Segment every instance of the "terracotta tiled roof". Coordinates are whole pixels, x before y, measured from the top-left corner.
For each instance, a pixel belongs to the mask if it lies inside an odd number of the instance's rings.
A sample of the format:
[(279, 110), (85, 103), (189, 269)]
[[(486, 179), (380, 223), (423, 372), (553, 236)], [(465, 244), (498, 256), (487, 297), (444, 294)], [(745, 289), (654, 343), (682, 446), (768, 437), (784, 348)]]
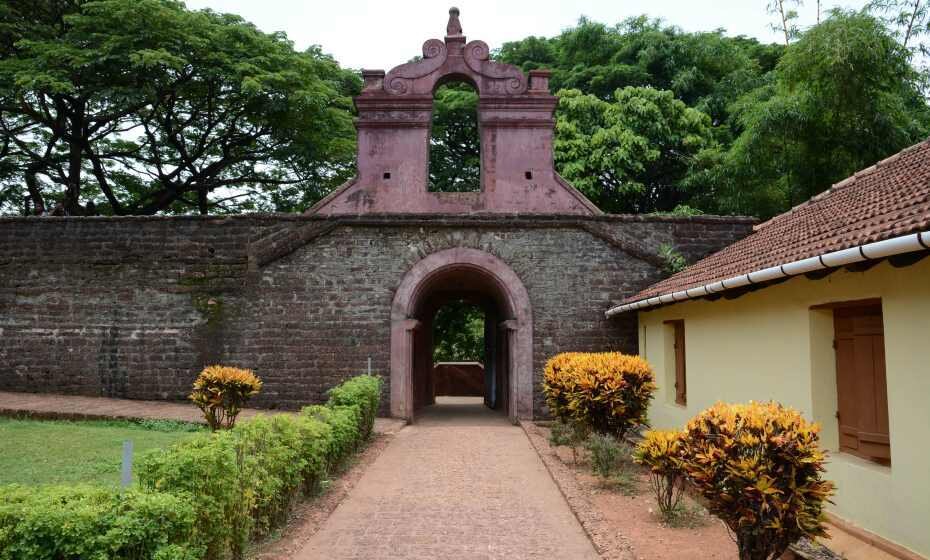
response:
[(930, 229), (930, 139), (904, 150), (848, 178), (791, 210), (757, 226), (751, 235), (698, 262), (679, 273), (659, 282), (624, 300), (629, 303), (702, 286), (762, 269), (861, 245), (923, 231)]

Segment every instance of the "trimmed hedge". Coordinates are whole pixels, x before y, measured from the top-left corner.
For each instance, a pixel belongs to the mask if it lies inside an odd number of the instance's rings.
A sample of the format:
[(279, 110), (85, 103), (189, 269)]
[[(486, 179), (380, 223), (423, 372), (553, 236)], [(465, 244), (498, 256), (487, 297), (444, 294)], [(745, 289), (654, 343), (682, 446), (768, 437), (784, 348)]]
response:
[[(249, 538), (267, 534), (284, 520), (292, 502), (300, 493), (313, 494), (330, 473), (340, 467), (361, 445), (363, 432), (371, 430), (380, 398), (380, 379), (361, 375), (333, 389), (329, 404), (305, 407), (299, 415), (258, 416), (237, 426), (229, 432), (204, 436), (210, 444), (183, 442), (168, 450), (150, 453), (142, 462), (140, 480), (144, 486), (168, 492), (180, 491), (193, 495), (198, 516), (197, 534), (207, 546), (206, 558), (241, 558)], [(213, 455), (198, 462), (203, 470), (199, 473), (189, 459), (192, 452), (204, 452), (208, 447)], [(204, 479), (211, 479), (211, 484), (199, 484)]]
[(258, 416), (227, 431), (198, 435), (163, 450), (154, 450), (140, 457), (137, 468), (141, 488), (123, 492), (99, 488), (0, 488), (0, 560), (107, 560), (185, 560), (242, 558), (250, 538), (267, 534), (284, 520), (292, 503), (301, 493), (313, 494), (332, 471), (342, 466), (371, 433), (380, 398), (381, 382), (377, 377), (361, 376), (332, 389), (327, 406), (306, 406), (299, 415)]
[(327, 468), (331, 471), (338, 469), (344, 462), (358, 447), (361, 440), (361, 431), (359, 427), (361, 420), (361, 414), (358, 406), (333, 406), (314, 405), (306, 407), (302, 410), (301, 416), (327, 424), (331, 431), (331, 435), (326, 453)]
[(13, 485), (0, 488), (0, 560), (131, 560), (151, 558), (162, 560), (191, 560), (203, 557), (204, 549), (187, 545), (192, 541), (195, 515), (190, 497), (135, 490), (123, 491), (99, 487), (67, 487), (61, 486), (31, 487)]
[(144, 455), (138, 463), (138, 475), (140, 483), (146, 489), (189, 497), (196, 514), (196, 521), (193, 539), (205, 548), (204, 558), (222, 558), (228, 551), (243, 550), (250, 528), (244, 513), (247, 508), (240, 490), (240, 476), (234, 439), (230, 432), (218, 432), (214, 434), (202, 434), (164, 450), (154, 450)]
[(330, 396), (328, 404), (332, 406), (348, 406), (355, 405), (359, 406), (362, 419), (360, 426), (362, 439), (367, 440), (370, 436), (373, 430), (374, 421), (377, 415), (380, 402), (380, 395), (382, 382), (380, 377), (368, 375), (362, 375), (353, 378), (330, 390)]
[(253, 535), (259, 536), (267, 534), (274, 526), (284, 519), (294, 497), (298, 495), (303, 478), (303, 471), (306, 461), (300, 454), (302, 448), (300, 431), (297, 427), (301, 420), (282, 416), (269, 417), (259, 416), (234, 428), (238, 464), (240, 469), (240, 485), (242, 492), (249, 500), (246, 507)]
[(334, 436), (332, 426), (316, 418), (308, 417), (302, 417), (296, 424), (300, 434), (300, 455), (305, 462), (302, 470), (303, 481), (302, 486), (306, 495), (313, 495), (321, 489), (321, 484), (326, 478), (329, 472), (329, 451), (333, 444)]

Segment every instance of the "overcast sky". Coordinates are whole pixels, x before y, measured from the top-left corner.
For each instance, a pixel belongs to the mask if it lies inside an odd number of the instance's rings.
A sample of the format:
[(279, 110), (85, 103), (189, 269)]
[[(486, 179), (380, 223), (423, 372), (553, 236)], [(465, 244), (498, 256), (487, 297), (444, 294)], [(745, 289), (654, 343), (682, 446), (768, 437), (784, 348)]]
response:
[[(299, 50), (318, 43), (344, 67), (354, 68), (389, 69), (419, 54), (424, 39), (443, 38), (450, 4), (460, 7), (463, 32), (470, 39), (482, 39), (493, 49), (500, 47), (502, 43), (531, 35), (552, 36), (574, 25), (582, 14), (597, 21), (613, 24), (627, 17), (643, 14), (662, 19), (690, 31), (725, 29), (728, 34), (753, 36), (765, 41), (776, 41), (780, 39), (769, 27), (774, 18), (766, 13), (766, 0), (449, 0), (445, 2), (413, 0), (186, 0), (191, 9), (205, 8), (239, 14), (265, 31), (285, 31)], [(807, 26), (816, 22), (816, 0), (806, 0), (799, 11), (801, 24)], [(823, 11), (833, 7), (862, 8), (866, 0), (822, 0)]]

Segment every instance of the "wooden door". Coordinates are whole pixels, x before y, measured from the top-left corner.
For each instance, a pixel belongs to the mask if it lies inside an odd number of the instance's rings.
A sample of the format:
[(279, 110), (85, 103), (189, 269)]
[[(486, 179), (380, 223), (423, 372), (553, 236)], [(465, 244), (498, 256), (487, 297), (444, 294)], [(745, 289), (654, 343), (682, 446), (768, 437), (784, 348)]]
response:
[(497, 363), (496, 391), (497, 397), (495, 405), (495, 409), (510, 413), (511, 400), (510, 389), (510, 379), (511, 339), (513, 334), (504, 323), (501, 323), (498, 329), (497, 338), (497, 354), (498, 358)]
[(882, 313), (880, 304), (871, 304), (864, 306), (838, 308), (834, 310), (835, 341), (837, 376), (839, 438), (840, 450), (848, 452), (883, 463), (890, 462), (890, 447)]
[(676, 397), (675, 402), (681, 405), (687, 405), (686, 357), (685, 354), (685, 343), (684, 320), (671, 321), (674, 331), (675, 378)]

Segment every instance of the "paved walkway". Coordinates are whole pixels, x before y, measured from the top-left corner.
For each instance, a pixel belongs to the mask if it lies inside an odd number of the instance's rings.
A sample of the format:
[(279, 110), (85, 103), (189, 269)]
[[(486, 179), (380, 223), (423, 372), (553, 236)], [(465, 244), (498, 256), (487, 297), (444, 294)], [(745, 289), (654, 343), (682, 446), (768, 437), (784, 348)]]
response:
[[(134, 419), (164, 419), (200, 423), (206, 423), (201, 412), (194, 404), (163, 401), (152, 401), (80, 396), (7, 392), (0, 391), (0, 416), (33, 416), (43, 418), (86, 419), (106, 419), (111, 418)], [(397, 431), (404, 425), (404, 421), (388, 418), (377, 418), (374, 430), (379, 433), (392, 433)], [(243, 409), (238, 419), (243, 420), (260, 413), (269, 414), (291, 413), (281, 411), (250, 409)]]
[(509, 424), (504, 417), (490, 411), (474, 399), (439, 399), (441, 403), (429, 408), (416, 424), (401, 430), (305, 548), (293, 557), (299, 560), (424, 559), (508, 559), (597, 560), (597, 554), (521, 428)]

